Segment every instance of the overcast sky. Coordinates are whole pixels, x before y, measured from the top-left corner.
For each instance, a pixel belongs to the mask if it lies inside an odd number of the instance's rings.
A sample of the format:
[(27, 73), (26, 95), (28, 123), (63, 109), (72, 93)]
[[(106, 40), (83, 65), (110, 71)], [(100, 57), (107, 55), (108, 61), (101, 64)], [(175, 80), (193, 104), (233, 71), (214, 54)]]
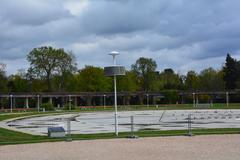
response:
[(0, 62), (7, 64), (7, 69), (8, 74), (14, 73), (19, 69), (28, 68), (29, 64), (26, 60), (26, 56), (33, 48), (43, 46), (52, 46), (58, 48), (62, 48), (75, 54), (79, 68), (90, 65), (103, 67), (112, 64), (112, 60), (108, 53), (115, 50), (121, 53), (116, 62), (129, 68), (139, 57), (146, 57), (153, 58), (156, 62), (160, 71), (166, 68), (173, 68), (176, 72), (185, 73), (189, 70), (194, 70), (199, 71), (210, 66), (218, 70), (224, 64), (226, 53), (229, 51), (234, 58), (240, 59), (240, 0), (0, 0)]

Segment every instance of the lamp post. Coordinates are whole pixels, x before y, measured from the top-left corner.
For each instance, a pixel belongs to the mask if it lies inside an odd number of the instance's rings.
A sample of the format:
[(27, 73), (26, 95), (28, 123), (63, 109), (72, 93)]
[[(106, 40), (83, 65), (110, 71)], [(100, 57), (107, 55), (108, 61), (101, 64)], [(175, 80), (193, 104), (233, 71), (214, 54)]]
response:
[(114, 115), (115, 123), (115, 133), (117, 137), (118, 135), (118, 127), (117, 110), (117, 95), (116, 80), (116, 76), (121, 76), (125, 75), (125, 70), (124, 66), (117, 66), (116, 63), (116, 56), (120, 54), (119, 53), (115, 51), (114, 51), (109, 54), (110, 55), (113, 57), (113, 66), (104, 67), (104, 72), (105, 76), (109, 76), (114, 78), (114, 105), (115, 111)]
[[(114, 116), (115, 120), (115, 133), (117, 137), (118, 135), (118, 126), (117, 111), (117, 95), (116, 80), (116, 75), (114, 74), (113, 78), (114, 76), (114, 102), (115, 112)], [(111, 55), (113, 58), (113, 65), (116, 66), (116, 56), (120, 54), (119, 53), (115, 51), (113, 51), (108, 55)]]

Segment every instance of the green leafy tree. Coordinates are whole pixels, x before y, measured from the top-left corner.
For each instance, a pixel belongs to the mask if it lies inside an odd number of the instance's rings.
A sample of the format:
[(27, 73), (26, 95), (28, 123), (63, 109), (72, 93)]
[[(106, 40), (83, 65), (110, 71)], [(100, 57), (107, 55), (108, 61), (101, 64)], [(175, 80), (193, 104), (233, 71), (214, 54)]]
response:
[(59, 50), (59, 56), (58, 54), (60, 60), (58, 60), (58, 77), (59, 91), (64, 91), (68, 80), (69, 82), (70, 80), (70, 78), (72, 78), (73, 73), (77, 71), (77, 63), (75, 61), (75, 57), (71, 52), (68, 54), (63, 51), (65, 50)]
[(13, 75), (12, 74), (9, 78), (9, 84), (13, 85), (10, 87), (12, 87), (11, 91), (14, 92), (27, 92), (29, 91), (29, 87), (28, 82), (26, 78), (26, 74), (24, 70), (18, 70), (17, 74)]
[[(68, 72), (74, 68), (76, 66), (73, 60), (71, 55), (65, 52), (64, 49), (55, 49), (51, 47), (47, 47), (45, 46), (43, 47), (35, 48), (28, 54), (27, 59), (30, 63), (30, 66), (29, 71), (31, 71), (31, 76), (34, 75), (37, 77), (43, 78), (47, 80), (48, 91), (52, 91), (52, 89), (51, 80), (54, 74), (59, 74), (64, 77), (64, 73)], [(61, 81), (62, 85), (63, 81)]]
[(214, 91), (223, 90), (224, 88), (224, 83), (223, 78), (220, 73), (212, 68), (207, 68), (209, 69), (204, 69), (199, 75), (199, 85), (201, 86), (199, 86), (201, 90), (210, 91)]
[(118, 85), (117, 90), (120, 91), (131, 91), (129, 92), (133, 91), (132, 92), (139, 90), (139, 87), (137, 81), (138, 81), (137, 76), (134, 72), (130, 71), (126, 71), (126, 75), (124, 76), (119, 76), (118, 79)]
[(7, 89), (8, 79), (7, 78), (5, 68), (6, 70), (6, 65), (2, 63), (0, 63), (0, 92), (7, 92), (8, 88)]
[(111, 78), (107, 77), (104, 75), (104, 71), (103, 69), (99, 67), (89, 66), (85, 66), (85, 68), (84, 68), (79, 71), (79, 73), (76, 78), (77, 78), (77, 87), (78, 91), (90, 92), (103, 91), (111, 91), (112, 85)]
[(132, 66), (132, 71), (135, 72), (138, 78), (140, 85), (142, 86), (142, 90), (145, 91), (150, 91), (151, 89), (151, 83), (153, 83), (155, 79), (156, 73), (157, 64), (156, 63), (153, 59), (149, 58), (140, 57)]
[(223, 68), (224, 76), (223, 78), (225, 82), (226, 89), (235, 89), (236, 87), (236, 83), (238, 78), (237, 61), (233, 58), (232, 58), (230, 54), (227, 54), (225, 66)]
[(175, 74), (173, 70), (171, 68), (167, 68), (169, 69), (165, 69), (161, 74), (160, 72), (159, 78), (161, 82), (162, 80), (163, 84), (164, 89), (181, 89), (182, 87), (182, 81), (181, 77), (177, 74)]
[(186, 76), (185, 82), (185, 86), (187, 90), (197, 90), (199, 87), (199, 78), (196, 72), (194, 71), (189, 71)]

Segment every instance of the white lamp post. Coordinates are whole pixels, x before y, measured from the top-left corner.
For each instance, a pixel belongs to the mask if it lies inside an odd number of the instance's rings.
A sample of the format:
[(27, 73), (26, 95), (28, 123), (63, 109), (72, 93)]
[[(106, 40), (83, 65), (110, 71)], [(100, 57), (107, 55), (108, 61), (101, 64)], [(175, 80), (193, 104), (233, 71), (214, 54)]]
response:
[[(117, 111), (117, 95), (116, 80), (116, 75), (112, 76), (114, 77), (114, 99), (115, 113), (114, 115), (115, 119), (115, 133), (118, 137), (118, 126)], [(108, 55), (111, 55), (113, 58), (113, 65), (116, 66), (116, 56), (120, 54), (119, 53), (115, 51), (112, 52)]]
[(125, 75), (125, 70), (124, 66), (117, 66), (116, 63), (116, 59), (115, 59), (118, 54), (119, 56), (119, 53), (115, 51), (114, 51), (109, 54), (110, 55), (113, 57), (113, 66), (104, 67), (104, 72), (106, 76), (114, 77), (114, 100), (115, 112), (114, 116), (115, 120), (115, 133), (117, 137), (118, 135), (118, 127), (117, 110), (117, 95), (116, 80), (116, 76), (120, 76)]

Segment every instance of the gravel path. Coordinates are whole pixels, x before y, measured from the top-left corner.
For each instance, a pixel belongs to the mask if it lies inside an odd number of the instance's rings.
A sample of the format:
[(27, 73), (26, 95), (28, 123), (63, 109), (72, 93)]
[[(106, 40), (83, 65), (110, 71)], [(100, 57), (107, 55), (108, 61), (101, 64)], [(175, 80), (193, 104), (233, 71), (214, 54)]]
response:
[(240, 156), (240, 135), (210, 135), (206, 136), (182, 137), (184, 136), (173, 137), (141, 138), (137, 139), (122, 139), (100, 140), (72, 141), (74, 142), (60, 142), (48, 143), (30, 144), (16, 145), (0, 146), (0, 159), (3, 160), (70, 160), (237, 160)]

